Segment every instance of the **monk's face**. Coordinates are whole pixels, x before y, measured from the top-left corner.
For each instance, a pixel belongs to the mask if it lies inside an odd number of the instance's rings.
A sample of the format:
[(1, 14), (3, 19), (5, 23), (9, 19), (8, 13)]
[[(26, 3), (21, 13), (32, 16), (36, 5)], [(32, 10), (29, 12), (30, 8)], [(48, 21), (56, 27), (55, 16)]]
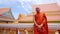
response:
[(40, 9), (38, 8), (36, 8), (36, 12), (39, 13), (40, 13)]

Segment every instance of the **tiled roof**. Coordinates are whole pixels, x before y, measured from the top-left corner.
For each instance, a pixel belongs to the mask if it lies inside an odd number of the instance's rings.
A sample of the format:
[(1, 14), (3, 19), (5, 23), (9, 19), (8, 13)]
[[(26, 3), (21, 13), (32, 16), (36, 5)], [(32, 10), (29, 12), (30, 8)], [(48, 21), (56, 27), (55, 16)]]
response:
[(4, 13), (5, 12), (9, 11), (9, 8), (0, 8), (0, 15)]
[(0, 8), (0, 21), (14, 21), (15, 20), (11, 12), (10, 8)]
[[(36, 10), (34, 8), (39, 7), (41, 8), (41, 12), (42, 10), (44, 13), (44, 10), (47, 15), (45, 16), (47, 16), (47, 20), (50, 21), (60, 21), (60, 7), (55, 3), (51, 3), (53, 4), (45, 4), (35, 5), (37, 6), (33, 5), (32, 9), (33, 8), (33, 12)], [(22, 21), (33, 21), (33, 14), (30, 14), (25, 17), (23, 17), (25, 18), (20, 20)]]
[(50, 4), (44, 4), (32, 5), (33, 11), (35, 11), (35, 8), (38, 7), (42, 10), (40, 11), (46, 11), (44, 12), (53, 11), (60, 11), (60, 8), (57, 3), (52, 3)]
[(14, 19), (10, 17), (5, 17), (7, 16), (0, 15), (0, 21), (14, 21)]

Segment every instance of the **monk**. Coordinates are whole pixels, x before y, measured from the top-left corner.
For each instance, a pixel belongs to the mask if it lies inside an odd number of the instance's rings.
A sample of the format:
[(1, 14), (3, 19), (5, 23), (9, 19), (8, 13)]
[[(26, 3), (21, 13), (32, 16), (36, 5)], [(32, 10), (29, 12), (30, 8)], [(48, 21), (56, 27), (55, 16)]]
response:
[(46, 15), (43, 13), (41, 13), (39, 8), (36, 8), (36, 15), (34, 17), (34, 34), (48, 34), (48, 27)]

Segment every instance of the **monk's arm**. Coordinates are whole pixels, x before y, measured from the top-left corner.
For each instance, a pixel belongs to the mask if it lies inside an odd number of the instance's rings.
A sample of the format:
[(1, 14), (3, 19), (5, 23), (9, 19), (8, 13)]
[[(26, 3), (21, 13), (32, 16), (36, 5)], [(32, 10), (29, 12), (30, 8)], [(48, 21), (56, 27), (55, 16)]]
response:
[(35, 16), (34, 19), (33, 19), (36, 26), (40, 26), (36, 23), (35, 18)]
[(40, 26), (39, 24), (40, 28), (41, 27), (45, 24), (44, 21), (45, 23), (45, 18)]
[(35, 16), (34, 19), (33, 19), (36, 26), (38, 27), (42, 27), (44, 25), (45, 19), (45, 17), (41, 25), (38, 25), (35, 20)]
[(34, 17), (34, 22), (36, 26), (40, 28), (41, 27), (43, 26), (43, 23), (40, 25), (37, 24), (35, 20), (35, 19)]
[(44, 17), (44, 18), (41, 25), (38, 26), (42, 27), (45, 23), (46, 19), (45, 13), (43, 17)]
[(45, 23), (46, 19), (45, 13), (44, 16), (42, 17), (44, 17), (41, 25), (38, 25), (35, 20), (35, 16), (34, 18), (34, 22), (36, 25), (36, 26), (41, 28)]

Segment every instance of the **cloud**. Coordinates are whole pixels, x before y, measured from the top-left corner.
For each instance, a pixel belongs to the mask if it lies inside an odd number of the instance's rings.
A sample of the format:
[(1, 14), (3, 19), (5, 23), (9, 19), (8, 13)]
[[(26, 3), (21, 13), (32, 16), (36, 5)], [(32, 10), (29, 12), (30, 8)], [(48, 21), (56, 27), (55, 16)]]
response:
[[(54, 2), (57, 2), (57, 0), (0, 0), (0, 4), (14, 4), (15, 2), (30, 2), (31, 4), (54, 3)], [(59, 0), (58, 0), (59, 1)]]
[(56, 0), (17, 0), (20, 2), (30, 2), (33, 3), (31, 2), (40, 3), (52, 3), (58, 1)]
[(0, 4), (10, 4), (12, 2), (13, 3), (17, 1), (15, 0), (0, 0)]
[(1, 3), (0, 4), (5, 4), (10, 2), (7, 0), (0, 0)]
[(58, 5), (60, 6), (60, 0), (57, 0)]

